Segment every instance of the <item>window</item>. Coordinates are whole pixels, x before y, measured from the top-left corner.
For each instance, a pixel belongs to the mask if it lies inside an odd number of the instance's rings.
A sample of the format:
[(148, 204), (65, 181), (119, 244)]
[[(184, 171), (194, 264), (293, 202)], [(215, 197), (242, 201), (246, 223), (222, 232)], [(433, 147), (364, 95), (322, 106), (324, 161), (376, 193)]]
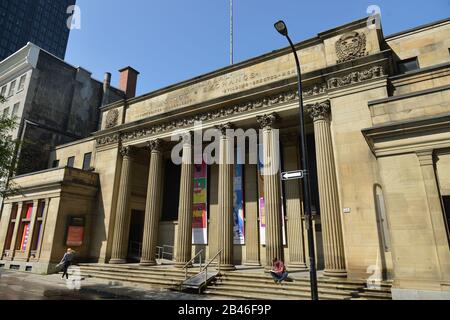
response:
[(416, 70), (417, 70), (419, 69), (419, 65), (417, 57), (413, 58), (404, 60), (398, 62), (398, 69), (401, 74), (402, 74)]
[(9, 117), (9, 107), (8, 107), (4, 109), (3, 112), (3, 116), (4, 118)]
[(60, 161), (58, 160), (54, 160), (52, 164), (52, 168), (58, 168), (59, 166)]
[(71, 167), (72, 168), (74, 167), (75, 157), (69, 157), (67, 161), (67, 167)]
[(9, 223), (6, 239), (5, 246), (5, 250), (10, 250), (11, 246), (12, 239), (15, 225), (17, 217), (18, 207), (17, 203), (12, 205), (12, 209), (10, 217), (10, 225)]
[(16, 245), (16, 250), (25, 251), (26, 251), (27, 248), (30, 241), (30, 226), (33, 209), (33, 203), (29, 203), (25, 205), (24, 204), (25, 210), (23, 210), (22, 215), (20, 218), (20, 229), (18, 235), (20, 235), (20, 238), (18, 237)]
[(20, 103), (16, 103), (13, 107), (12, 114), (13, 119), (15, 117), (17, 117), (19, 110)]
[(91, 163), (92, 153), (86, 153), (84, 156), (83, 164), (83, 168), (82, 169), (86, 171), (90, 169), (91, 167)]
[(25, 85), (26, 75), (24, 75), (20, 78), (19, 83), (18, 91), (23, 90)]
[(6, 85), (2, 87), (0, 91), (0, 96), (5, 97), (7, 86), (8, 85)]
[(11, 82), (9, 90), (8, 97), (12, 97), (10, 96), (14, 95), (14, 92), (16, 84), (16, 80), (13, 80), (15, 81)]
[(36, 224), (34, 228), (32, 240), (31, 245), (31, 251), (35, 256), (37, 251), (41, 242), (42, 235), (43, 223), (45, 205), (45, 201), (39, 201), (37, 212), (36, 214), (37, 214)]

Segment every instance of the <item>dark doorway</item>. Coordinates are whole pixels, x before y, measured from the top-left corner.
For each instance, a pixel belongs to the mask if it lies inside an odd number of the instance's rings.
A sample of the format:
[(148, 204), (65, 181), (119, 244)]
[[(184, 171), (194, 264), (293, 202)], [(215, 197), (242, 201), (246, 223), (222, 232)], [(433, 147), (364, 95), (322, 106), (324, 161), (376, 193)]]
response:
[(178, 219), (178, 210), (180, 189), (181, 167), (180, 165), (175, 165), (170, 159), (166, 161), (165, 170), (164, 188), (163, 197), (163, 204), (161, 221), (174, 221)]
[(129, 262), (139, 262), (141, 257), (142, 251), (143, 231), (144, 225), (145, 211), (132, 210), (131, 214), (130, 229), (129, 239), (128, 258)]

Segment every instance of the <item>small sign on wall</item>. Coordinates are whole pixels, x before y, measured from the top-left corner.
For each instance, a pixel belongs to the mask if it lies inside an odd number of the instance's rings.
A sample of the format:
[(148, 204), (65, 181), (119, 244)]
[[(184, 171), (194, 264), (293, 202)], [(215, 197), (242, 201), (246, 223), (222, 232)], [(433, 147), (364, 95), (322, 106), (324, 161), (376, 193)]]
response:
[(84, 227), (80, 226), (69, 226), (68, 228), (68, 232), (66, 244), (68, 246), (78, 247), (82, 246), (83, 242), (84, 232)]
[(347, 214), (351, 213), (351, 208), (344, 208), (343, 211), (346, 215)]
[(83, 245), (85, 222), (83, 217), (70, 217), (69, 220), (67, 232), (66, 242), (66, 246), (73, 247), (79, 247)]

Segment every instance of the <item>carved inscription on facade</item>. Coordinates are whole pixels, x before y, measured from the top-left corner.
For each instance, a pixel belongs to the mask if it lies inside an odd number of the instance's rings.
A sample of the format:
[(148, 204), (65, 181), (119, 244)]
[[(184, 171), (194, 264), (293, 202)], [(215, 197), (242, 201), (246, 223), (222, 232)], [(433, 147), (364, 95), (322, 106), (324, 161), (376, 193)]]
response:
[(127, 112), (126, 122), (128, 123), (160, 114), (172, 112), (185, 107), (215, 99), (225, 95), (229, 95), (247, 90), (270, 83), (296, 76), (296, 70), (290, 60), (286, 60), (283, 56), (275, 68), (271, 67), (263, 68), (260, 66), (255, 66), (242, 70), (237, 71), (194, 84), (190, 86), (159, 95), (137, 103), (131, 104)]

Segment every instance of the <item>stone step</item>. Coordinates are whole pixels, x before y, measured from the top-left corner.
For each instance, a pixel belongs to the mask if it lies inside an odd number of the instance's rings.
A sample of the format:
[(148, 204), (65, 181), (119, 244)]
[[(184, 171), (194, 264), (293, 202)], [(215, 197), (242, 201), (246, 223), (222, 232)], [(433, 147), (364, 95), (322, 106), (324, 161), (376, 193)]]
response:
[[(333, 285), (337, 287), (342, 286), (342, 288), (355, 288), (366, 288), (367, 283), (364, 281), (340, 279), (322, 278), (318, 278), (318, 285)], [(222, 276), (223, 279), (236, 281), (240, 281), (244, 278), (246, 282), (271, 281), (273, 280), (270, 276), (262, 274), (242, 273), (237, 273), (233, 272), (231, 273), (227, 273)], [(308, 278), (296, 278), (292, 280), (297, 284), (301, 284), (302, 283), (309, 286), (310, 282)], [(381, 283), (380, 286), (381, 291), (385, 292), (390, 293), (391, 289), (391, 284), (387, 283)]]
[[(176, 272), (184, 272), (184, 269), (178, 268), (176, 268), (172, 266), (163, 267), (159, 266), (150, 266), (128, 265), (123, 265), (117, 264), (119, 265), (103, 264), (79, 264), (77, 265), (81, 267), (92, 268), (107, 268), (117, 270), (135, 270), (152, 271), (159, 272), (163, 271)], [(200, 268), (196, 267), (198, 268), (189, 268), (189, 270), (197, 270)]]
[(156, 274), (150, 274), (128, 273), (124, 273), (112, 272), (100, 270), (83, 270), (82, 268), (81, 272), (82, 274), (91, 275), (97, 275), (99, 274), (104, 275), (108, 275), (112, 277), (116, 276), (123, 277), (127, 277), (139, 279), (158, 279), (156, 280), (163, 279), (172, 280), (180, 282), (184, 280), (186, 280), (185, 279), (184, 275), (179, 275), (175, 276), (173, 275), (167, 276), (163, 276)]
[[(362, 289), (345, 289), (337, 287), (330, 287), (319, 285), (319, 292), (328, 293), (347, 295), (353, 297), (362, 297), (372, 299), (392, 299), (390, 292), (371, 292), (367, 293)], [(253, 288), (261, 290), (277, 290), (282, 289), (294, 292), (299, 291), (310, 292), (310, 286), (299, 286), (291, 284), (286, 283), (281, 285), (273, 283), (269, 284), (262, 284), (245, 282), (245, 288)], [(228, 281), (221, 281), (220, 279), (215, 282), (217, 287), (221, 286), (232, 287), (236, 290), (242, 289), (242, 282)]]
[[(185, 271), (173, 270), (165, 270), (132, 268), (119, 268), (99, 266), (93, 267), (95, 266), (80, 266), (80, 270), (91, 271), (102, 271), (107, 272), (125, 274), (123, 273), (130, 274), (151, 275), (160, 276), (158, 277), (165, 276), (172, 276), (176, 277), (180, 276), (185, 277)], [(198, 271), (189, 271), (188, 276), (194, 275), (198, 273)]]
[[(257, 287), (262, 288), (287, 288), (291, 290), (310, 290), (310, 284), (293, 282), (284, 282), (281, 284), (277, 284), (273, 281), (269, 280), (267, 281), (245, 281), (245, 286)], [(339, 290), (344, 292), (349, 291), (354, 292), (358, 291), (361, 287), (353, 286), (343, 286), (337, 285), (319, 284), (319, 288), (322, 289)], [(223, 284), (237, 286), (242, 286), (242, 281), (224, 279), (218, 278), (216, 282), (218, 284)]]
[[(361, 286), (362, 285), (348, 285), (344, 284), (322, 283), (318, 283), (319, 287), (322, 288), (334, 289), (346, 291), (351, 291), (364, 292), (368, 293), (373, 292), (376, 294), (384, 293), (390, 295), (390, 290), (382, 288), (381, 290), (371, 290)], [(245, 279), (246, 285), (256, 285), (264, 287), (275, 287), (280, 286), (271, 279)], [(294, 279), (293, 282), (286, 281), (281, 285), (291, 288), (295, 288), (302, 289), (300, 288), (310, 289), (310, 284), (308, 280), (308, 282), (298, 281)], [(217, 282), (226, 284), (235, 285), (241, 285), (243, 279), (240, 279), (232, 277), (228, 277), (224, 276), (217, 279)]]
[[(221, 296), (225, 296), (239, 298), (259, 300), (311, 300), (311, 295), (306, 292), (304, 293), (300, 292), (292, 294), (272, 294), (267, 292), (255, 291), (248, 291), (236, 290), (232, 288), (212, 287), (208, 287), (204, 292), (204, 294), (209, 294)], [(318, 297), (323, 300), (336, 300), (351, 299), (338, 295), (334, 295), (324, 294)]]
[[(310, 300), (310, 283), (308, 278), (298, 278), (278, 284), (274, 283), (273, 279), (268, 274), (233, 271), (224, 273), (206, 288), (205, 293), (247, 299), (297, 299)], [(145, 286), (160, 287), (171, 289), (177, 289), (179, 285), (185, 278), (185, 271), (171, 267), (143, 267), (136, 265), (79, 264), (83, 276), (122, 282), (128, 282)], [(372, 288), (367, 288), (365, 281), (341, 279), (320, 278), (318, 282), (319, 286), (319, 296), (323, 299), (345, 299), (368, 300), (391, 299), (390, 284), (382, 283), (379, 290)], [(191, 268), (188, 273), (188, 277), (198, 274), (198, 268)]]
[[(317, 283), (322, 287), (332, 288), (336, 288), (344, 290), (358, 290), (363, 286), (359, 285), (333, 284), (334, 283)], [(277, 285), (271, 278), (259, 279), (249, 279), (245, 278), (246, 284), (258, 284), (267, 286), (268, 285)], [(289, 286), (301, 287), (310, 288), (310, 282), (300, 281), (294, 278), (293, 281), (284, 281), (282, 285)], [(241, 283), (244, 278), (232, 277), (223, 276), (219, 278), (220, 281), (228, 283)]]
[[(366, 286), (366, 281), (362, 280), (356, 280), (340, 279), (336, 278), (336, 279), (331, 278), (319, 277), (318, 279), (318, 283), (331, 283), (351, 285)], [(258, 273), (234, 272), (230, 272), (223, 275), (229, 277), (234, 277), (250, 279), (264, 279), (271, 278), (269, 274)], [(309, 282), (309, 278), (306, 277), (302, 278), (295, 278), (296, 282), (297, 281)], [(381, 283), (380, 286), (389, 288), (392, 286), (387, 283)]]
[(91, 277), (100, 279), (104, 279), (114, 281), (125, 282), (136, 283), (146, 285), (156, 286), (161, 287), (168, 288), (176, 286), (180, 283), (180, 281), (165, 279), (150, 279), (134, 277), (124, 276), (120, 276), (116, 274), (89, 273), (82, 273), (82, 277)]
[[(279, 286), (280, 287), (270, 287), (250, 286), (246, 284), (245, 286), (241, 285), (231, 285), (227, 283), (225, 284), (220, 284), (214, 285), (209, 288), (214, 288), (219, 290), (236, 291), (242, 290), (244, 292), (261, 293), (270, 292), (276, 295), (285, 295), (290, 296), (305, 295), (310, 296), (310, 289), (308, 288), (297, 289)], [(356, 295), (357, 292), (323, 288), (318, 288), (319, 294), (326, 295), (338, 296), (344, 298), (350, 298)]]

